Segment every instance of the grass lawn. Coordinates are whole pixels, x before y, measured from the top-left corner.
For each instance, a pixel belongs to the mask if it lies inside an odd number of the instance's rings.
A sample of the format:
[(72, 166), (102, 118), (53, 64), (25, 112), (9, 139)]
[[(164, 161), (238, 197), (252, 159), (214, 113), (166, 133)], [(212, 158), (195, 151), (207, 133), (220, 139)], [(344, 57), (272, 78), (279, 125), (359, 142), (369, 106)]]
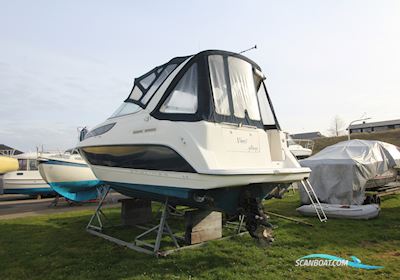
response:
[[(300, 218), (314, 224), (314, 228), (272, 217), (272, 222), (279, 227), (275, 231), (275, 242), (271, 247), (261, 248), (247, 235), (227, 240), (211, 242), (200, 248), (178, 252), (165, 258), (158, 258), (138, 253), (86, 233), (84, 229), (91, 213), (87, 211), (81, 211), (37, 217), (23, 218), (11, 220), (0, 220), (0, 279), (180, 279), (400, 279), (400, 195), (388, 197), (383, 200), (380, 218), (371, 221), (331, 220), (324, 224), (320, 223), (314, 218)], [(353, 255), (359, 258), (364, 264), (385, 266), (383, 269), (370, 271), (347, 267), (295, 267), (295, 260), (306, 254), (321, 253), (336, 255), (348, 259)], [(296, 194), (281, 200), (271, 200), (266, 203), (266, 209), (283, 215), (296, 216), (295, 208), (300, 204)], [(105, 209), (110, 222), (118, 223), (119, 209)], [(132, 237), (130, 231), (122, 230), (122, 234), (126, 240)]]

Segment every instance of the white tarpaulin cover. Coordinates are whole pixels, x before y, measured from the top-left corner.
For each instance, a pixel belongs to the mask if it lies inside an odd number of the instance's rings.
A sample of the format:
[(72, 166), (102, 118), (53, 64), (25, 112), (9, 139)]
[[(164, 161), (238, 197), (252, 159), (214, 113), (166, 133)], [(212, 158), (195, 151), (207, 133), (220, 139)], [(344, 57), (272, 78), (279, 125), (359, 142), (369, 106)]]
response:
[[(365, 197), (365, 186), (368, 181), (390, 170), (396, 166), (400, 166), (400, 151), (396, 146), (383, 142), (378, 141), (358, 140), (351, 140), (338, 143), (334, 145), (327, 147), (315, 155), (300, 161), (301, 166), (311, 168), (310, 182), (321, 202), (332, 204), (337, 204), (348, 205), (352, 204), (359, 205), (363, 204)], [(301, 203), (306, 204), (310, 203), (307, 195), (304, 190), (300, 188)]]

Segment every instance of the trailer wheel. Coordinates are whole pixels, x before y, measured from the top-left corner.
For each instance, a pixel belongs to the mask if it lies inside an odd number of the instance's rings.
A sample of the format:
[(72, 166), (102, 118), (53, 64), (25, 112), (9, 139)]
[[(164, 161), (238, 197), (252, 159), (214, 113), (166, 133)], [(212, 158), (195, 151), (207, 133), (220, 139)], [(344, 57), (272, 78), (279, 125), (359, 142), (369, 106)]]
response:
[(364, 205), (372, 204), (373, 202), (373, 198), (369, 195), (367, 195), (364, 201)]

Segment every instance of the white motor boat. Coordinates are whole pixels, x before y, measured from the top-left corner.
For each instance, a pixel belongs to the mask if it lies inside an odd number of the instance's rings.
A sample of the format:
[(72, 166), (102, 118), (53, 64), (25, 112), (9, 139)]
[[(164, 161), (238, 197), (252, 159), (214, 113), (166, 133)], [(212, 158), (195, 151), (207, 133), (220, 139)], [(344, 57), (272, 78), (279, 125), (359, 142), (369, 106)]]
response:
[(37, 166), (37, 152), (32, 152), (13, 156), (14, 158), (18, 159), (19, 169), (16, 171), (9, 172), (3, 175), (3, 194), (22, 194), (34, 196), (37, 195), (47, 195), (54, 194), (54, 192), (48, 184), (44, 181), (39, 172)]
[(73, 149), (61, 154), (41, 154), (38, 158), (38, 168), (41, 175), (46, 182), (51, 186), (54, 191), (70, 200), (77, 201), (85, 201), (97, 198), (97, 188), (101, 183), (95, 176), (90, 168), (75, 149)]
[(256, 238), (256, 231), (263, 226), (269, 226), (262, 211), (261, 200), (282, 194), (291, 183), (305, 179), (310, 175), (310, 169), (301, 167), (288, 149), (284, 133), (280, 129), (264, 81), (265, 77), (256, 63), (241, 55), (225, 51), (212, 50), (185, 57), (177, 57), (136, 79), (131, 93), (122, 105), (110, 118), (90, 131), (81, 135), (81, 141), (77, 146), (98, 179), (103, 181), (117, 191), (127, 196), (150, 199), (164, 202), (166, 198), (171, 203), (220, 211), (232, 214), (245, 214), (247, 227), (252, 236)]
[[(288, 135), (287, 144), (288, 142), (288, 147), (291, 153), (298, 159), (304, 159), (310, 157), (312, 153), (312, 149), (304, 147), (298, 143), (293, 139), (289, 136)], [(308, 140), (306, 141), (310, 141), (312, 140)]]

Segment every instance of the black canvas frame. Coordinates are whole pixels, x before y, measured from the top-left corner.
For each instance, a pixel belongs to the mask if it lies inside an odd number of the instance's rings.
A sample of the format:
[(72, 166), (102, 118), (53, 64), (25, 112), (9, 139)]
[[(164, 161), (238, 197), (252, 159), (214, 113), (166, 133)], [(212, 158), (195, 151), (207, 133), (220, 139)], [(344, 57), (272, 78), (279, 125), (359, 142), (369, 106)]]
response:
[[(228, 96), (231, 115), (227, 116), (216, 113), (211, 82), (210, 73), (208, 65), (208, 56), (213, 55), (220, 55), (223, 57), (225, 73), (227, 80), (228, 91), (231, 92), (231, 86), (228, 71), (227, 58), (230, 56), (239, 58), (251, 64), (253, 68), (261, 71), (260, 67), (253, 61), (239, 54), (230, 52), (215, 50), (208, 50), (200, 53), (192, 57), (180, 71), (173, 80), (166, 90), (164, 94), (155, 108), (150, 114), (155, 118), (164, 120), (194, 122), (204, 120), (214, 122), (253, 126), (265, 129), (277, 129), (279, 127), (271, 101), (267, 91), (266, 92), (268, 101), (275, 119), (276, 125), (272, 126), (264, 126), (262, 121), (252, 120), (247, 116), (247, 112), (245, 118), (239, 118), (234, 115), (233, 102), (231, 93)], [(190, 67), (197, 62), (198, 72), (198, 107), (197, 112), (188, 114), (184, 113), (164, 113), (160, 111), (161, 107)]]
[[(166, 67), (170, 65), (175, 64), (177, 65), (174, 70), (182, 63), (190, 57), (191, 56), (186, 56), (184, 57), (177, 57), (172, 59), (168, 62), (162, 65), (156, 67), (151, 70), (145, 74), (137, 78), (135, 78), (133, 87), (128, 97), (124, 102), (129, 102), (134, 103), (138, 105), (142, 108), (146, 108), (155, 94), (165, 81), (171, 75), (173, 71), (167, 75), (167, 76), (164, 81), (160, 84), (148, 101), (145, 103), (141, 102), (146, 95), (149, 90), (152, 86), (157, 80)], [(142, 86), (140, 82), (142, 80), (153, 74), (154, 73), (155, 74), (155, 78), (154, 79), (147, 88), (147, 89)], [(132, 94), (135, 87), (137, 87), (141, 90), (142, 94), (142, 96), (137, 100), (131, 99), (130, 97)], [(161, 71), (157, 70), (161, 69)]]
[(267, 130), (272, 129), (276, 129), (281, 130), (280, 125), (277, 119), (273, 105), (268, 92), (264, 81), (261, 81), (261, 85), (259, 86), (263, 86), (265, 91), (268, 102), (272, 113), (274, 118), (275, 124), (273, 125), (264, 125), (264, 129)]

